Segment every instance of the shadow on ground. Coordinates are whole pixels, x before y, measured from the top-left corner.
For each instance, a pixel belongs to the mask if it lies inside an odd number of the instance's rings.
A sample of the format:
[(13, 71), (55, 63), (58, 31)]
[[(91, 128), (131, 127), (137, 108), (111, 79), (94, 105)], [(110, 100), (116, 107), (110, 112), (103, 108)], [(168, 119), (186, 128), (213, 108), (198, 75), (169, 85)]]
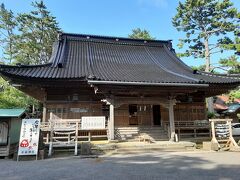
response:
[(240, 153), (195, 153), (163, 152), (150, 152), (145, 154), (116, 155), (94, 159), (81, 159), (78, 157), (61, 158), (36, 161), (15, 162), (10, 160), (0, 160), (0, 179), (45, 179), (43, 180), (52, 179), (96, 179), (110, 180), (145, 179), (202, 179), (200, 180), (209, 179), (227, 179), (232, 180), (239, 179), (240, 175), (239, 169), (240, 167)]

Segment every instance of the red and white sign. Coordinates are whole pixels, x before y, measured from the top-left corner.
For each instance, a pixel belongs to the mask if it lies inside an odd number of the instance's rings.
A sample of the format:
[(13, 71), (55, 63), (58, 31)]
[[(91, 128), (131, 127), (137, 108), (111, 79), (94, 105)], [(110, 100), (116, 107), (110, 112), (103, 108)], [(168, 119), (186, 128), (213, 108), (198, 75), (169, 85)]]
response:
[(18, 155), (37, 155), (38, 151), (38, 147), (40, 128), (40, 119), (23, 119), (22, 122), (20, 137), (18, 153)]

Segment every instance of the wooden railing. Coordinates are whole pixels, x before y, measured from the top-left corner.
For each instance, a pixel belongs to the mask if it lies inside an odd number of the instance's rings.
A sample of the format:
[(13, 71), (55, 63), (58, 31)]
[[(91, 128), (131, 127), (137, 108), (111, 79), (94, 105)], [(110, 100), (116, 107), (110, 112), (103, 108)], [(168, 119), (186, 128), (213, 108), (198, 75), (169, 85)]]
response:
[(81, 123), (81, 119), (51, 119), (47, 122), (42, 122), (41, 125), (41, 130), (44, 131), (51, 131), (51, 128), (54, 128), (54, 130), (60, 130), (64, 131), (65, 129), (67, 130), (74, 129), (76, 128), (76, 124), (80, 129)]
[[(206, 127), (210, 126), (210, 124), (208, 120), (196, 120), (194, 121), (175, 121), (174, 124), (175, 122), (175, 127)], [(164, 123), (165, 127), (169, 125), (169, 122), (166, 122)]]
[(91, 141), (93, 137), (94, 138), (100, 139), (105, 139), (108, 137), (107, 132), (107, 128), (108, 123), (106, 119), (105, 125), (105, 129), (103, 129), (85, 130), (81, 129), (81, 119), (51, 119), (47, 122), (42, 122), (41, 125), (41, 130), (43, 133), (43, 138), (45, 143), (48, 144), (52, 142), (54, 144), (65, 144), (69, 144), (69, 145), (75, 141), (82, 140)]
[[(197, 120), (193, 121), (175, 121), (175, 130), (178, 135), (178, 139), (180, 139), (182, 137), (195, 137), (193, 138), (202, 137), (210, 137), (211, 135), (210, 124), (208, 120)], [(169, 122), (165, 122), (167, 123), (164, 123), (164, 128), (165, 130), (169, 130)]]
[[(41, 122), (41, 127), (40, 127), (42, 131), (50, 131), (51, 129), (51, 123), (53, 123), (53, 125), (56, 129), (59, 128), (63, 129), (66, 128), (70, 128), (70, 127), (75, 125), (77, 121), (78, 123), (78, 129), (81, 130), (82, 130), (81, 127), (81, 119), (52, 119), (54, 120), (50, 120), (47, 122)], [(105, 125), (105, 129), (109, 128), (108, 127), (108, 120), (106, 120)]]

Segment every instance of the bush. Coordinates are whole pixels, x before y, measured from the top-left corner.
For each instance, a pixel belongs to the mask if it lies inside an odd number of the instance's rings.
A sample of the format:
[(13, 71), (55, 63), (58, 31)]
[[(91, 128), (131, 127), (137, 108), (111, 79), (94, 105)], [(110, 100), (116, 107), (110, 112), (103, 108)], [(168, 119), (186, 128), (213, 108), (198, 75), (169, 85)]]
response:
[(216, 117), (214, 112), (207, 112), (207, 118), (210, 119), (215, 118)]

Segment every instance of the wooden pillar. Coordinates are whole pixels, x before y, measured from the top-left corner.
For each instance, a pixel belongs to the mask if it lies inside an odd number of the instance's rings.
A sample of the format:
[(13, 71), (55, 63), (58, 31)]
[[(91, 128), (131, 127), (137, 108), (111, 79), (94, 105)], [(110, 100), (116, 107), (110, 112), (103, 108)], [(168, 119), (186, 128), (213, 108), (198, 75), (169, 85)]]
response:
[(50, 136), (49, 149), (48, 156), (51, 157), (52, 156), (53, 146), (53, 138), (54, 132), (52, 131), (54, 131), (53, 116), (52, 111), (50, 114)]
[(214, 121), (211, 121), (211, 126), (212, 136), (212, 140), (210, 140), (214, 143), (218, 143), (218, 142), (215, 135), (215, 125)]
[(114, 140), (114, 105), (112, 104), (110, 104), (109, 115), (109, 122), (108, 126), (109, 132), (109, 140)]
[(45, 90), (44, 91), (45, 95), (44, 93), (43, 104), (43, 111), (42, 118), (42, 122), (46, 122), (47, 112), (47, 107), (46, 109), (47, 105), (46, 103), (47, 99), (47, 94)]
[(91, 131), (89, 131), (88, 134), (88, 142), (91, 142)]
[(174, 111), (175, 99), (172, 99), (172, 97), (169, 101), (169, 116), (170, 132), (170, 141), (174, 141), (175, 137), (175, 128), (174, 115)]
[(78, 133), (79, 129), (78, 131), (79, 124), (80, 123), (76, 122), (76, 127), (75, 131), (76, 129), (75, 136), (75, 149), (74, 154), (75, 156), (78, 155)]
[(46, 103), (43, 103), (43, 113), (42, 122), (46, 122), (47, 109), (46, 108)]

